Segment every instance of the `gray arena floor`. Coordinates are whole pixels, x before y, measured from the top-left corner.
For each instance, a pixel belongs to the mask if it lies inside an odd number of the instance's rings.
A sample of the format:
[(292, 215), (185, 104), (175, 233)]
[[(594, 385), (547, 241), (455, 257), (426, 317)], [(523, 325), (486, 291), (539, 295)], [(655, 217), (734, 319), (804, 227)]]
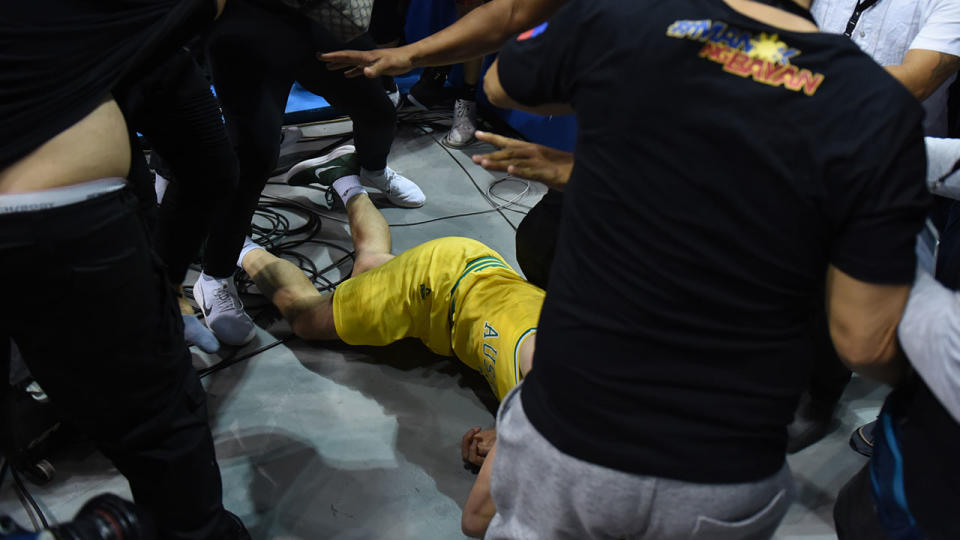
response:
[[(461, 538), (460, 513), (475, 476), (462, 465), (459, 448), (461, 436), (470, 426), (493, 426), (493, 398), (482, 378), (451, 359), (435, 356), (417, 342), (404, 342), (380, 349), (290, 340), (205, 378), (211, 421), (223, 481), (225, 506), (243, 519), (255, 539), (363, 539), (420, 540)], [(443, 135), (405, 126), (400, 128), (389, 165), (418, 183), (428, 197), (422, 209), (382, 208), (392, 228), (395, 253), (438, 236), (456, 235), (477, 238), (501, 252), (514, 267), (514, 226), (522, 219), (523, 206), (495, 211), (483, 194), (497, 178), (471, 163), (469, 154), (488, 150), (480, 145), (450, 151), (436, 142)], [(839, 423), (828, 438), (789, 459), (800, 495), (777, 533), (777, 538), (833, 538), (832, 507), (838, 489), (866, 461), (847, 447), (847, 436), (859, 424), (873, 418), (887, 390), (855, 376), (847, 391), (838, 414)], [(49, 518), (66, 521), (91, 496), (108, 490), (130, 498), (128, 486), (104, 458), (82, 444), (52, 456), (58, 474), (48, 486), (27, 486)], [(267, 191), (315, 206), (320, 213), (343, 220), (342, 210), (328, 210), (322, 193), (312, 189), (270, 185)], [(508, 180), (495, 186), (494, 193), (509, 201), (517, 198), (522, 205), (533, 205), (544, 192), (542, 187)], [(280, 321), (259, 329), (256, 338), (240, 355), (291, 336), (288, 328)], [(9, 514), (22, 524), (31, 523), (8, 481), (0, 494), (0, 515)], [(349, 248), (349, 236), (344, 224), (325, 218), (322, 235), (326, 239)], [(321, 264), (340, 255), (317, 245), (304, 251)], [(198, 369), (215, 363), (219, 357), (193, 353)], [(430, 219), (481, 211), (487, 212), (403, 227)], [(291, 151), (308, 149), (312, 143), (299, 143)]]

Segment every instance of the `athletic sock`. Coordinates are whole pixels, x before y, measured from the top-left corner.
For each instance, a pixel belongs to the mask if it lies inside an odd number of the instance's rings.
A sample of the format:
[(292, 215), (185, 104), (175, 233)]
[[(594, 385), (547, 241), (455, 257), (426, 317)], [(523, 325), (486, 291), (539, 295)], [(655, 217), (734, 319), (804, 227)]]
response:
[[(361, 193), (367, 193), (361, 184), (359, 176), (355, 175), (347, 175), (336, 180), (331, 184), (345, 206), (352, 197)], [(384, 173), (384, 169), (378, 172), (382, 176)], [(375, 175), (378, 173), (368, 173)]]
[(245, 256), (251, 251), (255, 249), (264, 249), (263, 247), (256, 243), (248, 236), (247, 236), (239, 254), (237, 265), (242, 268), (242, 262)]

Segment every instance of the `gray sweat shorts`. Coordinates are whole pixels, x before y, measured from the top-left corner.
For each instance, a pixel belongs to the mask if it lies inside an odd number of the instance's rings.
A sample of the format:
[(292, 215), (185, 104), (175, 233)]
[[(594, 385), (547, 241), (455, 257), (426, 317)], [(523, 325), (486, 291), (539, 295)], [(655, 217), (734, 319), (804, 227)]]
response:
[(786, 464), (775, 474), (759, 481), (734, 484), (700, 484), (628, 473), (604, 467), (572, 457), (558, 450), (530, 424), (520, 401), (521, 384), (512, 390), (502, 402), (497, 419), (497, 449), (492, 473), (491, 490), (497, 511), (485, 535), (486, 539), (532, 539), (645, 538), (661, 540), (680, 539), (763, 539), (771, 537), (794, 499), (793, 476)]

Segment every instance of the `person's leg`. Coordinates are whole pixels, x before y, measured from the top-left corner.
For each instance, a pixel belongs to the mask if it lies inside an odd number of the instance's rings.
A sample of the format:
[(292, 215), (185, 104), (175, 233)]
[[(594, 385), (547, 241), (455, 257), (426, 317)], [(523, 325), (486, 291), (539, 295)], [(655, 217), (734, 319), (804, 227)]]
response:
[(526, 279), (541, 288), (546, 289), (555, 251), (561, 216), (563, 197), (563, 192), (550, 189), (544, 196), (528, 213), (520, 223), (517, 229), (515, 239), (517, 260)]
[(391, 253), (391, 237), (388, 225), (383, 215), (372, 203), (367, 194), (362, 193), (351, 198), (346, 204), (350, 226), (351, 235), (354, 243), (356, 254), (356, 261), (351, 275), (355, 276), (380, 265), (394, 257)]
[[(373, 170), (383, 169), (387, 163), (387, 158), (395, 135), (396, 113), (392, 104), (384, 93), (382, 86), (378, 81), (364, 77), (346, 78), (341, 72), (328, 70), (323, 62), (314, 59), (302, 64), (296, 74), (296, 80), (307, 90), (323, 97), (339, 111), (350, 116), (354, 124), (355, 144), (362, 168)], [(338, 44), (321, 28), (316, 25), (311, 27), (314, 45), (318, 51), (333, 50)], [(376, 46), (368, 35), (350, 42), (351, 47), (363, 50), (372, 49)]]
[(836, 532), (840, 540), (883, 540), (887, 536), (878, 519), (872, 493), (869, 463), (866, 463), (839, 491), (833, 510), (833, 515)]
[[(301, 65), (296, 77), (298, 82), (309, 91), (322, 96), (338, 110), (349, 115), (353, 121), (354, 140), (361, 167), (360, 175), (364, 182), (383, 191), (392, 204), (405, 207), (418, 207), (423, 205), (425, 198), (423, 193), (415, 183), (391, 170), (387, 165), (387, 159), (395, 134), (396, 112), (392, 103), (384, 93), (382, 86), (378, 81), (364, 77), (346, 78), (339, 72), (327, 70), (323, 62), (313, 59)], [(337, 45), (322, 28), (313, 25), (312, 29), (315, 47), (320, 51), (331, 50)], [(372, 49), (374, 45), (368, 35), (351, 42), (352, 47), (362, 49)]]
[(205, 316), (205, 322), (222, 342), (233, 345), (243, 345), (255, 337), (255, 325), (243, 309), (233, 280), (238, 256), (259, 201), (260, 194), (277, 161), (283, 112), (297, 65), (313, 57), (305, 20), (285, 11), (274, 11), (252, 3), (239, 0), (229, 3), (209, 38), (207, 55), (230, 136), (239, 160), (238, 186), (234, 196), (227, 204), (224, 217), (212, 225), (204, 248), (203, 271), (194, 286), (194, 296)]
[(132, 126), (146, 135), (156, 153), (162, 156), (172, 181), (166, 192), (160, 207), (156, 244), (157, 253), (167, 265), (170, 281), (177, 287), (184, 281), (187, 269), (205, 239), (211, 224), (221, 220), (225, 203), (231, 199), (237, 182), (238, 170), (237, 159), (223, 123), (218, 104), (192, 56), (185, 51), (181, 51), (157, 68), (157, 72), (144, 82), (144, 107), (131, 122)]
[(305, 20), (294, 14), (266, 9), (259, 4), (238, 0), (228, 3), (208, 41), (208, 59), (230, 138), (235, 148), (240, 170), (237, 192), (226, 211), (224, 219), (213, 225), (204, 250), (203, 272), (218, 279), (233, 276), (238, 256), (265, 183), (278, 158), (283, 113), (297, 66), (314, 57)]
[(374, 0), (371, 15), (369, 27), (369, 34), (379, 47), (396, 47), (403, 36), (405, 19), (405, 10), (401, 9), (399, 0)]
[(0, 252), (7, 263), (0, 267), (0, 281), (21, 284), (5, 293), (4, 303), (11, 308), (0, 313), (0, 326), (8, 330), (19, 346), (28, 367), (62, 415), (90, 437), (129, 481), (136, 502), (152, 514), (166, 539), (240, 538), (242, 528), (231, 521), (221, 504), (221, 483), (208, 423), (205, 397), (183, 340), (182, 324), (162, 267), (152, 250), (133, 197), (125, 190), (72, 205), (34, 213), (0, 216)]
[(194, 315), (193, 308), (184, 296), (182, 284), (188, 268), (206, 237), (211, 224), (222, 219), (223, 210), (235, 191), (238, 172), (237, 161), (222, 120), (219, 106), (192, 55), (181, 49), (121, 93), (127, 102), (128, 123), (133, 129), (146, 135), (152, 147), (151, 162), (172, 184), (157, 187), (157, 194), (162, 193), (154, 244), (158, 254), (164, 263), (182, 315), (187, 342), (214, 353), (220, 347), (217, 339)]
[[(333, 294), (321, 295), (303, 272), (291, 262), (278, 258), (264, 249), (253, 248), (246, 253), (241, 262), (242, 267), (256, 284), (261, 293), (273, 302), (298, 336), (307, 339), (338, 339), (333, 314)], [(356, 276), (393, 258), (390, 252), (390, 233), (385, 219), (366, 194), (362, 192), (348, 199), (346, 206), (357, 256), (352, 275)]]
[(491, 489), (497, 513), (492, 520), (484, 539), (530, 538), (643, 538), (668, 539), (765, 538), (771, 536), (792, 501), (792, 479), (788, 466), (762, 481), (737, 484), (696, 484), (628, 473), (596, 465), (564, 454), (538, 432), (522, 410), (522, 384), (504, 398), (497, 420), (497, 452), (493, 462)]
[[(448, 145), (456, 147), (467, 145), (475, 140), (474, 134), (477, 127), (477, 114), (476, 93), (482, 66), (482, 58), (476, 58), (462, 63), (463, 84), (456, 94), (456, 100), (454, 106), (454, 115), (451, 129), (444, 138), (444, 142)], [(457, 0), (456, 5), (458, 19), (483, 4), (483, 0)]]

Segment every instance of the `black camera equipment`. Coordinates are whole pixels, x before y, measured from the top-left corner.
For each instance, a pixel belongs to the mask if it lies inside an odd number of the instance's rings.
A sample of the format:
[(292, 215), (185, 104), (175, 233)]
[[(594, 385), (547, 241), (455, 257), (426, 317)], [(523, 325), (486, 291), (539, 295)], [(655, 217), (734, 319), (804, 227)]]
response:
[(151, 521), (136, 505), (112, 494), (101, 494), (87, 501), (70, 522), (53, 526), (36, 532), (29, 532), (22, 528), (10, 516), (0, 516), (0, 539), (9, 540), (155, 540), (157, 536)]

